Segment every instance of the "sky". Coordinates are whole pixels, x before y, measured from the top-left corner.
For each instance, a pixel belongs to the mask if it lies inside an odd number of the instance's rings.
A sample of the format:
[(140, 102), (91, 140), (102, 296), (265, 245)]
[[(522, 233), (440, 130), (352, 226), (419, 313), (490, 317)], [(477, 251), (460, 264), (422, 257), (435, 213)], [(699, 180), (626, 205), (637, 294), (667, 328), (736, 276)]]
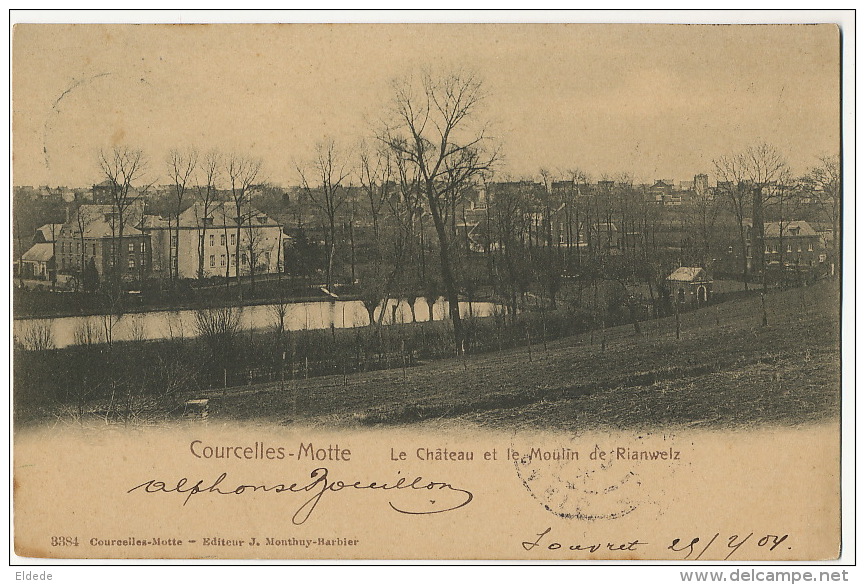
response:
[(486, 97), (476, 115), (487, 122), (504, 155), (496, 174), (504, 178), (536, 178), (542, 166), (556, 173), (579, 168), (595, 179), (627, 173), (642, 183), (658, 179), (691, 180), (696, 173), (713, 174), (713, 160), (766, 141), (785, 153), (794, 173), (804, 173), (820, 156), (838, 153), (840, 137), (839, 30), (833, 25), (578, 25), (574, 24), (192, 25), (81, 25), (17, 24), (13, 32), (13, 184), (83, 187), (101, 181), (98, 152), (120, 144), (142, 149), (149, 159), (147, 182), (168, 183), (165, 158), (170, 148), (218, 149), (262, 158), (265, 178), (285, 187), (299, 183), (296, 167), (311, 158), (316, 143), (330, 136), (352, 150), (364, 136), (372, 137), (392, 96), (391, 82), (428, 66), (439, 71), (468, 68), (483, 80)]

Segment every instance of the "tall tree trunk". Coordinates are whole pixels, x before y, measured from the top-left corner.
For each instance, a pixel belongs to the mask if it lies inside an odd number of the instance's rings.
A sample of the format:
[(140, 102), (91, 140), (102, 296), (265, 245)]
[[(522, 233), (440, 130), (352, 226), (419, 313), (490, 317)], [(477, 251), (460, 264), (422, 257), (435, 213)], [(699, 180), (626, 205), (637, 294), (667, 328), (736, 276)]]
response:
[(462, 323), (459, 311), (458, 291), (452, 267), (447, 237), (447, 229), (437, 211), (432, 213), (435, 226), (439, 241), (439, 250), (442, 278), (445, 289), (445, 295), (449, 305), (449, 312), (454, 328), (454, 338), (456, 350), (459, 352), (462, 340)]
[(205, 249), (206, 235), (206, 225), (199, 231), (198, 254), (198, 279), (200, 280), (204, 278), (205, 259), (206, 247)]
[[(241, 225), (242, 221), (241, 216), (241, 209), (238, 205), (237, 210), (237, 225), (235, 231), (236, 242), (235, 243), (235, 273), (238, 289), (238, 296), (242, 301), (242, 287), (240, 266), (241, 260)], [(227, 260), (227, 265), (230, 271), (231, 261), (231, 256), (229, 253)], [(250, 263), (253, 261), (250, 257)]]
[(333, 267), (335, 251), (335, 219), (332, 213), (329, 217), (328, 254), (327, 275), (326, 289), (330, 292), (332, 292), (333, 278)]

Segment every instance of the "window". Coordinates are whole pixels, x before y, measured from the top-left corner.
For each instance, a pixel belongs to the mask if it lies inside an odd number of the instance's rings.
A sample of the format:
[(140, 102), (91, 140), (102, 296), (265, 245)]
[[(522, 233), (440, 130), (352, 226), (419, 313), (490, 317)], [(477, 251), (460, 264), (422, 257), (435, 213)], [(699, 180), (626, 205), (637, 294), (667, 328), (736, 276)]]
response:
[(230, 239), (230, 244), (231, 246), (235, 246), (236, 245), (235, 238), (235, 234), (231, 234)]
[(802, 247), (800, 242), (797, 246), (797, 252), (802, 252)]
[(813, 243), (809, 242), (808, 245), (808, 252), (813, 252)]
[(247, 257), (246, 253), (244, 253), (241, 255), (241, 259), (242, 265), (246, 266), (247, 264)]
[(212, 233), (209, 237), (210, 241), (209, 240), (209, 244), (211, 247), (214, 246), (215, 242), (215, 237)]
[(765, 247), (765, 253), (770, 253), (770, 246), (767, 244)]
[(237, 262), (236, 261), (236, 254), (231, 254), (230, 261), (230, 265), (232, 265), (236, 266)]
[(92, 254), (95, 255), (96, 253), (96, 242), (92, 243)]
[(788, 243), (786, 247), (786, 252), (788, 253), (792, 253), (792, 244)]
[(220, 237), (220, 245), (224, 246), (226, 243), (226, 239), (225, 234), (221, 234)]
[(265, 260), (266, 265), (270, 266), (270, 252), (264, 252)]
[(826, 255), (824, 254), (820, 254), (819, 257), (819, 261), (820, 263), (824, 263), (826, 259)]
[(135, 267), (135, 262), (134, 258), (130, 258), (128, 261), (128, 266), (129, 270), (133, 270)]
[(215, 255), (210, 255), (210, 267), (215, 267)]
[(128, 252), (134, 252), (134, 243), (130, 242), (128, 245)]
[[(172, 235), (171, 238), (171, 244), (170, 242), (171, 247), (176, 248), (178, 244), (178, 239), (177, 235)], [(142, 242), (142, 249), (144, 245)]]
[(220, 257), (220, 266), (224, 267), (226, 264), (226, 255), (224, 254), (223, 253)]

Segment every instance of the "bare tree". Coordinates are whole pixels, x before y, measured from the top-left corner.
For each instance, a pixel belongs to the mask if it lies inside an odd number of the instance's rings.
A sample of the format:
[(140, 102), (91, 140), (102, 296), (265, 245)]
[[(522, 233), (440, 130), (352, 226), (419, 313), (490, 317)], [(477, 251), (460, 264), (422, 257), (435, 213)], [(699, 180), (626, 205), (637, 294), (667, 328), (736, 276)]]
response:
[[(719, 180), (724, 182), (728, 195), (734, 204), (734, 210), (738, 217), (745, 215), (748, 201), (751, 205), (752, 220), (751, 237), (752, 254), (757, 261), (756, 270), (761, 273), (764, 291), (767, 287), (765, 271), (766, 265), (765, 256), (764, 209), (767, 202), (774, 193), (771, 188), (789, 172), (786, 161), (780, 152), (773, 146), (764, 143), (749, 148), (740, 153), (723, 157), (714, 161)], [(743, 219), (739, 220), (741, 237), (744, 243), (744, 228)]]
[(97, 218), (97, 214), (92, 207), (87, 205), (80, 199), (76, 197), (72, 214), (72, 222), (77, 236), (80, 255), (78, 265), (78, 272), (76, 280), (76, 291), (83, 285), (84, 275), (87, 266), (86, 251), (86, 236), (88, 228)]
[(184, 208), (184, 204), (197, 163), (198, 155), (194, 148), (182, 152), (173, 148), (167, 156), (166, 164), (170, 180), (172, 184), (172, 213), (169, 219), (169, 229), (170, 231), (172, 215), (175, 223), (174, 233), (170, 238), (169, 249), (170, 253), (169, 264), (169, 270), (171, 281), (176, 281), (179, 277), (180, 222), (180, 215)]
[(23, 325), (23, 331), (21, 335), (15, 335), (15, 341), (26, 350), (31, 351), (41, 351), (55, 348), (51, 327), (51, 320), (31, 320)]
[(457, 351), (462, 347), (463, 335), (458, 302), (458, 280), (454, 272), (454, 238), (447, 227), (454, 222), (456, 205), (467, 186), (473, 185), (483, 172), (489, 170), (497, 159), (497, 153), (488, 151), (488, 139), (485, 125), (476, 125), (475, 115), (484, 97), (480, 80), (470, 74), (459, 72), (436, 76), (425, 70), (419, 81), (409, 77), (394, 82), (394, 98), (390, 117), (380, 138), (397, 156), (402, 157), (416, 168), (420, 187), (432, 217), (438, 240), (441, 275), (449, 304)]
[(218, 184), (222, 162), (220, 153), (214, 149), (205, 154), (204, 158), (199, 166), (199, 172), (196, 178), (196, 194), (201, 207), (201, 217), (197, 218), (198, 224), (198, 279), (204, 279), (207, 228), (213, 221), (213, 208), (216, 201), (218, 190)]
[(80, 321), (75, 327), (73, 331), (73, 338), (76, 345), (89, 347), (97, 344), (102, 341), (98, 324), (90, 317), (82, 317)]
[(747, 291), (751, 269), (749, 259), (751, 255), (751, 249), (748, 244), (747, 225), (747, 205), (749, 193), (735, 160), (724, 157), (714, 162), (718, 175), (717, 193), (722, 195), (728, 202), (737, 222), (739, 247), (742, 255), (742, 277)]
[(362, 143), (360, 149), (360, 164), (359, 173), (361, 186), (367, 197), (373, 225), (373, 235), (377, 242), (379, 235), (379, 223), (383, 207), (391, 195), (391, 177), (392, 171), (391, 152), (386, 149), (378, 149), (371, 154), (366, 144)]
[(690, 227), (696, 234), (699, 245), (698, 256), (702, 267), (709, 268), (711, 263), (715, 227), (721, 207), (720, 202), (716, 200), (715, 195), (711, 190), (695, 187), (694, 194), (689, 203)]
[(125, 146), (116, 146), (109, 152), (100, 149), (99, 158), (101, 170), (108, 182), (108, 192), (113, 213), (111, 224), (112, 234), (112, 266), (114, 285), (119, 288), (119, 276), (121, 272), (121, 264), (120, 260), (123, 246), (124, 231), (126, 224), (130, 221), (131, 209), (135, 201), (135, 192), (132, 185), (141, 180), (146, 172), (147, 161), (142, 151)]
[(242, 256), (237, 258), (240, 266), (244, 265), (243, 257), (249, 262), (249, 272), (251, 289), (254, 294), (255, 288), (255, 277), (260, 264), (265, 273), (269, 271), (269, 255), (270, 247), (267, 242), (267, 234), (265, 229), (262, 224), (258, 223), (258, 219), (264, 217), (262, 215), (249, 212), (244, 216), (244, 236), (242, 250)]
[(715, 166), (719, 176), (726, 182), (732, 183), (741, 196), (743, 190), (750, 193), (752, 217), (752, 234), (751, 243), (754, 256), (757, 260), (757, 269), (762, 275), (764, 293), (767, 287), (765, 270), (766, 266), (765, 256), (764, 209), (767, 201), (773, 194), (770, 188), (788, 173), (788, 166), (782, 154), (773, 146), (764, 143), (747, 148), (744, 152), (716, 160)]
[[(232, 249), (231, 238), (235, 239), (234, 245), (235, 253), (237, 252), (237, 245), (240, 240), (238, 232), (231, 233), (230, 224), (236, 222), (237, 227), (242, 224), (241, 213), (235, 219), (229, 215), (230, 209), (227, 212), (227, 204), (223, 204), (219, 206), (221, 218), (220, 244), (225, 252), (220, 260), (221, 264), (224, 259), (224, 264), (220, 266), (224, 268), (225, 274), (225, 285), (227, 291), (230, 284), (231, 254)], [(235, 257), (235, 270), (238, 280), (240, 275), (237, 265), (239, 257)]]
[[(301, 186), (309, 200), (323, 215), (327, 237), (327, 257), (326, 288), (330, 291), (333, 284), (333, 269), (336, 246), (336, 218), (339, 211), (346, 201), (348, 196), (344, 183), (350, 174), (349, 157), (339, 150), (334, 140), (329, 137), (316, 146), (316, 158), (308, 164), (309, 171), (298, 165), (297, 169), (301, 180)], [(308, 177), (316, 183), (313, 188)]]
[(821, 215), (832, 225), (832, 261), (837, 263), (839, 257), (838, 250), (840, 233), (839, 226), (840, 222), (842, 189), (841, 182), (841, 165), (839, 155), (820, 157), (820, 164), (813, 168), (803, 182), (805, 186), (810, 192), (821, 211)]
[(529, 200), (526, 193), (518, 187), (508, 185), (492, 192), (490, 204), (496, 241), (496, 253), (504, 267), (504, 274), (499, 274), (501, 281), (500, 288), (504, 293), (512, 316), (516, 316), (518, 309), (518, 302), (528, 289), (528, 274), (531, 264), (528, 258), (527, 244), (529, 239), (527, 235), (529, 223), (527, 219), (529, 206)]
[(108, 287), (101, 293), (100, 298), (102, 305), (99, 317), (102, 328), (101, 336), (110, 349), (114, 341), (114, 333), (116, 326), (124, 316), (123, 299), (123, 293), (116, 287)]
[(210, 353), (212, 368), (223, 368), (226, 376), (229, 369), (233, 369), (233, 365), (236, 360), (236, 351), (239, 338), (242, 333), (240, 319), (242, 309), (231, 307), (223, 307), (219, 308), (208, 308), (196, 310), (194, 327), (198, 337), (206, 344)]
[(800, 187), (789, 174), (785, 173), (769, 188), (770, 196), (773, 206), (777, 211), (778, 239), (778, 264), (782, 274), (787, 266), (784, 242), (786, 231), (796, 219), (801, 210), (801, 198)]
[[(234, 219), (236, 223), (235, 236), (235, 272), (237, 279), (239, 293), (242, 297), (241, 277), (238, 262), (241, 257), (241, 229), (244, 219), (244, 211), (248, 206), (252, 188), (259, 178), (262, 164), (261, 160), (241, 156), (236, 154), (231, 154), (226, 162), (226, 173), (229, 183), (230, 193), (236, 214)], [(227, 268), (230, 268), (231, 258), (230, 252), (227, 256)], [(226, 276), (230, 273), (227, 269)]]

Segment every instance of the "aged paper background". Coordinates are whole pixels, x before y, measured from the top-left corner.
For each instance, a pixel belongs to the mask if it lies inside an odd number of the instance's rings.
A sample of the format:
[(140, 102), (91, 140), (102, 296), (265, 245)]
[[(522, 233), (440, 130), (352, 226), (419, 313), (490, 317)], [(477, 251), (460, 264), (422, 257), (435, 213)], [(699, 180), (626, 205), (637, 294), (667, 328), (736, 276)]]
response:
[[(598, 559), (817, 560), (837, 558), (840, 550), (840, 420), (828, 420), (797, 425), (732, 429), (653, 428), (620, 430), (575, 428), (566, 432), (479, 428), (467, 422), (428, 422), (410, 427), (364, 429), (205, 422), (136, 428), (79, 428), (65, 423), (15, 429), (13, 471), (16, 554), (25, 557), (84, 558)], [(231, 144), (239, 126), (259, 137), (245, 145), (272, 163), (271, 174), (289, 177), (293, 159), (315, 140), (316, 123), (332, 132), (362, 132), (365, 116), (339, 114), (339, 105), (355, 101), (365, 110), (379, 96), (350, 95), (359, 79), (383, 69), (389, 54), (406, 66), (433, 52), (437, 60), (457, 62), (468, 54), (477, 55), (495, 82), (495, 67), (523, 68), (533, 96), (516, 87), (496, 95), (505, 136), (526, 129), (507, 122), (525, 115), (527, 106), (548, 108), (557, 117), (572, 104), (543, 102), (543, 83), (567, 83), (519, 54), (534, 51), (541, 37), (551, 63), (565, 58), (556, 49), (569, 41), (572, 27), (539, 25), (237, 26), (191, 27), (18, 25), (13, 44), (14, 184), (85, 184), (94, 175), (62, 152), (130, 141), (155, 150), (200, 139)], [(803, 151), (800, 168), (812, 152), (838, 145), (840, 117), (837, 28), (827, 27), (767, 27), (766, 35), (777, 35), (778, 51), (767, 55), (760, 74), (769, 86), (790, 72), (776, 66), (789, 51), (802, 51), (813, 68), (800, 71), (805, 96), (785, 105), (784, 125), (759, 110), (743, 118), (748, 126), (719, 131), (723, 121), (710, 118), (703, 121), (717, 151), (735, 150), (755, 136), (784, 137), (790, 152)], [(296, 525), (291, 518), (309, 495), (246, 492), (238, 495), (197, 494), (184, 505), (181, 494), (127, 492), (152, 479), (176, 486), (180, 477), (207, 487), (224, 471), (226, 487), (304, 483), (315, 468), (325, 466), (332, 481), (393, 482), (400, 477), (446, 483), (472, 494), (471, 502), (455, 510), (432, 514), (404, 514), (392, 508), (435, 511), (442, 506), (437, 490), (390, 493), (344, 489), (324, 494), (307, 521)], [(707, 93), (701, 106), (676, 102), (676, 85), (689, 79), (658, 79), (646, 63), (631, 70), (624, 90), (642, 92), (645, 111), (633, 111), (631, 102), (609, 103), (593, 115), (606, 117), (622, 142), (632, 143), (646, 128), (630, 131), (629, 120), (709, 112), (731, 95)], [(198, 460), (190, 451), (191, 441), (204, 445), (249, 447), (261, 442), (297, 456), (300, 444), (351, 449), (351, 461)], [(707, 168), (713, 155), (698, 153), (688, 123), (667, 128), (655, 120), (663, 137), (652, 156), (685, 159), (680, 169), (647, 162), (647, 172), (686, 174), (681, 168)], [(328, 68), (325, 49), (350, 46), (353, 59), (338, 70), (355, 72), (337, 96), (314, 93), (315, 76), (304, 79), (304, 69)], [(671, 51), (687, 51), (688, 43), (718, 43), (718, 50), (744, 55), (765, 45), (733, 26), (716, 42), (709, 26), (683, 41), (670, 29)], [(91, 80), (108, 63), (118, 66), (105, 85), (70, 94), (61, 115), (55, 110), (61, 94), (47, 92), (60, 67), (64, 80)], [(512, 153), (516, 173), (531, 172), (545, 160), (561, 164), (539, 133)], [(589, 457), (598, 448), (609, 453), (619, 447), (679, 453), (678, 461), (600, 461)], [(265, 78), (280, 89), (276, 94), (244, 96), (251, 88), (224, 84), (219, 70), (242, 69), (256, 88)], [(508, 449), (524, 453), (532, 449), (577, 451), (579, 459), (567, 462), (506, 460)], [(184, 65), (185, 77), (165, 77), (159, 68), (160, 51), (181, 62), (205, 46), (213, 59)], [(617, 26), (626, 46), (658, 43), (666, 27)], [(171, 99), (192, 86), (203, 101), (224, 99), (225, 105), (196, 118), (195, 105)], [(473, 451), (474, 461), (420, 462), (417, 450)], [(614, 146), (599, 146), (586, 163), (612, 169), (624, 154)], [(597, 25), (579, 29), (580, 42), (593, 47), (611, 28)], [(283, 58), (257, 52), (257, 46), (279, 46), (287, 36), (293, 41)], [(175, 539), (184, 544), (104, 545), (104, 541)], [(51, 537), (78, 537), (78, 547), (52, 546)], [(168, 131), (153, 128), (153, 119), (181, 120)], [(280, 126), (259, 112), (267, 109), (292, 122)], [(806, 89), (816, 83), (829, 83), (828, 92)], [(770, 110), (778, 96), (760, 96)], [(461, 503), (460, 495), (446, 492), (443, 497)], [(692, 74), (699, 77), (701, 62), (694, 61)], [(406, 461), (392, 459), (405, 450)]]

